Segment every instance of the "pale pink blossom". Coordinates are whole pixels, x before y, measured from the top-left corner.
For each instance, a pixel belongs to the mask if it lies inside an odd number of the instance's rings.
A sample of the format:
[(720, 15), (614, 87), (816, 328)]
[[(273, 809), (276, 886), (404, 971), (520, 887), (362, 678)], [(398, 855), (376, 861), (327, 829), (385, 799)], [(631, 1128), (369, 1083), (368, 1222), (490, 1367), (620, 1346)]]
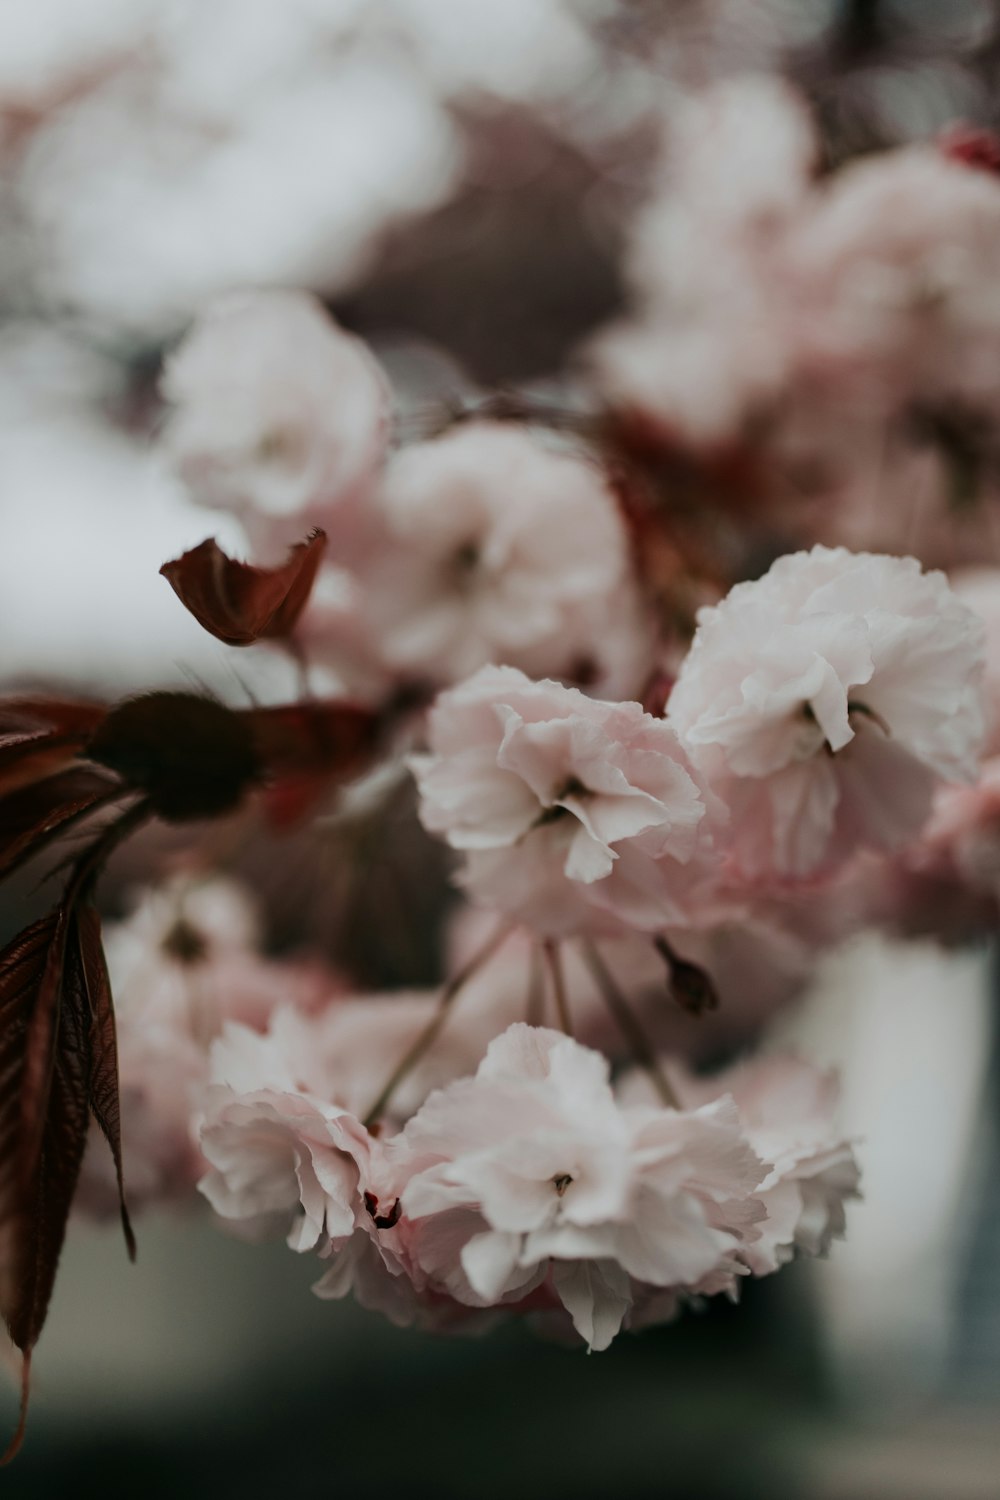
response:
[(391, 460), (378, 493), (374, 519), (385, 535), (361, 570), (370, 628), (389, 669), (439, 683), (455, 682), (488, 662), (508, 664), (540, 676), (583, 677), (600, 687), (613, 683), (617, 691), (637, 689), (647, 668), (648, 653), (630, 561), (628, 536), (611, 490), (597, 463), (575, 451), (550, 445), (536, 434), (507, 425), (476, 420), (438, 438), (406, 447)]
[(986, 725), (984, 752), (988, 757), (1000, 753), (1000, 568), (970, 567), (950, 573), (950, 583), (955, 596), (981, 620), (985, 629), (984, 672), (982, 681), (983, 703)]
[(770, 77), (743, 75), (683, 100), (668, 116), (665, 170), (650, 203), (633, 227), (628, 262), (629, 278), (637, 294), (640, 316), (609, 329), (591, 346), (598, 379), (614, 404), (640, 416), (670, 440), (704, 447), (733, 440), (756, 412), (768, 409), (785, 385), (794, 351), (781, 253), (786, 232), (804, 210), (817, 149), (814, 131), (802, 101), (784, 84)]
[(867, 400), (897, 401), (902, 390), (928, 399), (939, 393), (952, 400), (997, 396), (996, 349), (1000, 320), (997, 274), (1000, 269), (1000, 185), (993, 177), (952, 161), (934, 147), (922, 145), (873, 155), (851, 164), (829, 178), (808, 214), (802, 215), (786, 247), (790, 293), (799, 304), (797, 364), (801, 373), (861, 383)]
[(980, 776), (972, 787), (945, 787), (936, 795), (932, 816), (918, 845), (909, 854), (910, 862), (918, 868), (940, 868), (947, 863), (955, 877), (973, 892), (1000, 900), (1000, 756), (993, 756), (984, 765)]
[[(362, 1305), (383, 1312), (394, 1324), (435, 1326), (468, 1316), (442, 1290), (428, 1294), (427, 1276), (416, 1269), (410, 1246), (410, 1226), (400, 1221), (399, 1196), (407, 1175), (406, 1164), (392, 1144), (394, 1115), (382, 1121), (377, 1134), (367, 1131), (356, 1110), (342, 1107), (342, 1097), (353, 1092), (368, 1108), (395, 1058), (387, 1045), (378, 1065), (359, 1048), (360, 1080), (352, 1079), (351, 1054), (344, 1055), (343, 1043), (359, 1033), (356, 1016), (343, 1032), (341, 1006), (310, 1017), (289, 1009), (275, 1013), (268, 1033), (260, 1036), (239, 1025), (229, 1025), (212, 1048), (211, 1079), (199, 1125), (200, 1145), (211, 1169), (198, 1186), (236, 1234), (254, 1239), (283, 1233), (293, 1250), (315, 1252), (330, 1265), (313, 1289), (319, 1297), (337, 1299), (352, 1294)], [(344, 1005), (358, 1013), (365, 1000)]]
[(1000, 757), (988, 758), (974, 787), (942, 787), (935, 795), (932, 814), (919, 839), (878, 872), (877, 899), (872, 903), (874, 916), (893, 930), (909, 936), (929, 934), (947, 944), (966, 944), (993, 937), (1000, 917)]
[[(224, 878), (178, 877), (140, 895), (130, 917), (105, 926), (105, 944), (116, 1009), (125, 1174), (133, 1207), (164, 1200), (191, 1202), (195, 1183), (205, 1167), (191, 1126), (209, 1078), (209, 1047), (227, 1022), (238, 1021), (255, 1030), (265, 1029), (273, 1012), (282, 1007), (307, 1012), (322, 1006), (337, 986), (332, 977), (317, 966), (272, 962), (260, 956), (257, 917), (245, 889)], [(82, 1176), (79, 1205), (99, 1214), (114, 1212), (117, 1198), (112, 1165), (101, 1141), (87, 1153)]]
[(217, 1214), (251, 1239), (285, 1233), (290, 1247), (300, 1252), (315, 1250), (323, 1241), (352, 1235), (360, 1200), (360, 1164), (365, 1162), (369, 1148), (368, 1138), (353, 1116), (296, 1092), (263, 1089), (243, 1094), (222, 1087), (208, 1090), (198, 1141), (210, 1169), (197, 1185)]
[(456, 688), (439, 696), (428, 718), (429, 753), (411, 760), (421, 794), (420, 815), (424, 826), (467, 855), (461, 882), (477, 902), (507, 911), (542, 932), (566, 933), (593, 923), (657, 928), (682, 919), (706, 853), (705, 804), (669, 724), (645, 714), (637, 703), (602, 703), (552, 681), (534, 683), (514, 668), (486, 667)]
[[(630, 1279), (676, 1288), (695, 1284), (726, 1261), (760, 1211), (746, 1205), (765, 1169), (739, 1133), (735, 1107), (723, 1103), (689, 1115), (658, 1109), (620, 1110), (609, 1085), (607, 1060), (558, 1033), (517, 1024), (492, 1043), (475, 1076), (431, 1096), (398, 1139), (398, 1148), (409, 1153), (412, 1173), (400, 1197), (404, 1219), (412, 1223), (450, 1215), (459, 1255), (433, 1269), (453, 1297), (477, 1305), (522, 1298), (549, 1276), (548, 1286), (592, 1348), (607, 1347), (631, 1304)], [(418, 1263), (427, 1259), (418, 1239), (412, 1248)]]
[(922, 574), (917, 561), (818, 547), (780, 558), (762, 579), (736, 586), (719, 606), (699, 612), (697, 634), (668, 704), (668, 716), (701, 774), (731, 810), (734, 858), (745, 873), (803, 876), (830, 866), (862, 845), (892, 850), (920, 832), (938, 782), (974, 779), (982, 731), (979, 679), (982, 668), (982, 626), (950, 591), (942, 573)]
[(952, 576), (953, 592), (984, 622), (986, 643), (983, 685), (987, 757), (973, 786), (943, 786), (935, 793), (931, 815), (918, 840), (906, 848), (881, 877), (883, 901), (878, 913), (894, 927), (906, 932), (930, 932), (948, 942), (967, 941), (995, 930), (1000, 899), (1000, 643), (1000, 570), (980, 568), (960, 571)]
[[(367, 993), (332, 997), (322, 1012), (308, 1016), (288, 1006), (275, 1012), (266, 1035), (258, 1038), (244, 1028), (227, 1028), (227, 1045), (218, 1044), (213, 1055), (213, 1075), (240, 1088), (254, 1087), (239, 1060), (257, 1060), (263, 1047), (266, 1066), (273, 1070), (282, 1057), (285, 1076), (341, 1106), (363, 1116), (378, 1097), (390, 1073), (430, 1025), (438, 1009), (440, 992), (434, 989)], [(489, 980), (490, 966), (469, 981), (435, 1044), (410, 1071), (393, 1094), (381, 1127), (385, 1134), (412, 1116), (432, 1091), (474, 1071), (491, 1040), (523, 1012), (525, 985), (503, 991)]]
[(314, 298), (295, 291), (267, 291), (228, 294), (210, 307), (169, 360), (163, 378), (163, 393), (171, 407), (163, 436), (167, 452), (196, 497), (210, 505), (237, 511), (255, 532), (263, 521), (291, 517), (320, 520), (370, 485), (383, 459), (387, 439), (388, 403), (386, 383), (374, 359), (360, 341), (341, 330)]
[(845, 1203), (858, 1195), (860, 1173), (851, 1144), (836, 1122), (839, 1088), (836, 1077), (794, 1057), (771, 1055), (747, 1061), (706, 1081), (687, 1079), (677, 1085), (681, 1100), (689, 1107), (726, 1094), (735, 1101), (748, 1142), (771, 1168), (754, 1195), (767, 1211), (767, 1216), (741, 1250), (740, 1257), (757, 1276), (774, 1272), (798, 1250), (809, 1255), (826, 1255), (832, 1241), (843, 1237), (846, 1228)]
[[(737, 1109), (744, 1138), (768, 1168), (751, 1197), (761, 1212), (748, 1228), (737, 1254), (740, 1261), (755, 1275), (771, 1274), (798, 1252), (825, 1256), (833, 1240), (843, 1237), (846, 1228), (845, 1203), (858, 1196), (860, 1174), (852, 1146), (837, 1123), (839, 1088), (836, 1076), (795, 1057), (775, 1054), (752, 1058), (711, 1077), (697, 1077), (669, 1059), (662, 1063), (682, 1107), (697, 1110), (724, 1099)], [(648, 1076), (632, 1070), (619, 1084), (619, 1097), (626, 1106), (656, 1099)]]

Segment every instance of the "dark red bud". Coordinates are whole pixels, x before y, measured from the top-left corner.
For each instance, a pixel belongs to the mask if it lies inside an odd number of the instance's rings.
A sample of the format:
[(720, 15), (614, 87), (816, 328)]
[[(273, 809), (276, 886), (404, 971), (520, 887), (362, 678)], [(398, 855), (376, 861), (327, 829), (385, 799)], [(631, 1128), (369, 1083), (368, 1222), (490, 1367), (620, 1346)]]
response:
[(654, 944), (668, 966), (668, 987), (671, 998), (687, 1012), (695, 1016), (718, 1008), (719, 1001), (718, 993), (710, 976), (702, 967), (680, 957), (662, 935), (654, 938)]
[(261, 773), (252, 726), (239, 713), (209, 699), (182, 692), (162, 691), (124, 700), (112, 710), (85, 750), (88, 758), (117, 772), (131, 788), (145, 793), (153, 812), (164, 820), (177, 823), (219, 816), (234, 809)]

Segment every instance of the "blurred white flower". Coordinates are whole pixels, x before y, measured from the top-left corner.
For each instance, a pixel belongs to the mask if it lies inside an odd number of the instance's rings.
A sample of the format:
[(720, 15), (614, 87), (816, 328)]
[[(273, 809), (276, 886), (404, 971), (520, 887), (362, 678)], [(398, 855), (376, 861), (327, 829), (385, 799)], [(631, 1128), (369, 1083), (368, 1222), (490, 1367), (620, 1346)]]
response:
[(375, 361), (363, 343), (342, 331), (313, 298), (291, 291), (266, 291), (226, 296), (206, 312), (167, 361), (161, 391), (171, 406), (163, 438), (168, 453), (195, 495), (209, 505), (234, 510), (245, 517), (251, 530), (264, 519), (297, 516), (305, 522), (323, 518), (371, 482), (383, 458), (388, 432), (388, 388)]
[(702, 775), (731, 810), (733, 851), (743, 872), (801, 876), (815, 872), (863, 846), (892, 849), (916, 835), (927, 817), (936, 782), (974, 779), (983, 731), (981, 699), (982, 625), (952, 594), (942, 573), (923, 574), (917, 561), (818, 547), (781, 557), (762, 579), (736, 586), (718, 607), (700, 610), (697, 634), (668, 703), (668, 716)]

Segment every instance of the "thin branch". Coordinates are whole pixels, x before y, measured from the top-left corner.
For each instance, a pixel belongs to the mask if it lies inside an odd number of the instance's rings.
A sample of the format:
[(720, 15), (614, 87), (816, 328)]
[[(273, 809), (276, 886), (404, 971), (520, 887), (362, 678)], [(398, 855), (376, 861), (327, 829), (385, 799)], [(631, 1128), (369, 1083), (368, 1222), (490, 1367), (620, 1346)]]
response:
[(552, 939), (546, 939), (543, 946), (543, 951), (550, 975), (560, 1026), (564, 1033), (569, 1036), (574, 1035), (566, 991), (559, 945)]
[(586, 938), (583, 943), (583, 956), (610, 1011), (629, 1045), (636, 1061), (649, 1075), (664, 1106), (680, 1110), (681, 1104), (660, 1066), (655, 1051), (645, 1030), (592, 940)]
[(526, 1015), (527, 1024), (537, 1027), (543, 1025), (545, 994), (545, 974), (541, 947), (536, 942), (531, 949), (530, 968)]
[(429, 1050), (445, 1025), (452, 1006), (459, 993), (473, 976), (493, 955), (514, 929), (515, 923), (503, 922), (442, 990), (434, 1015), (400, 1060), (364, 1118), (363, 1124), (369, 1129), (384, 1112), (399, 1085)]

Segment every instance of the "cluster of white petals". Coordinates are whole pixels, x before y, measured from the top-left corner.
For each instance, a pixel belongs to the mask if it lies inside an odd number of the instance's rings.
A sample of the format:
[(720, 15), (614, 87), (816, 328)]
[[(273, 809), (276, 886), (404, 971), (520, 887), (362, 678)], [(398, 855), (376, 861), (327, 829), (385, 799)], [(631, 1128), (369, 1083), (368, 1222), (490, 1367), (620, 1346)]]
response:
[[(675, 1063), (664, 1061), (674, 1092), (685, 1108), (696, 1108), (724, 1095), (735, 1102), (747, 1142), (770, 1167), (754, 1194), (768, 1212), (741, 1256), (754, 1274), (763, 1275), (776, 1271), (799, 1250), (810, 1255), (825, 1255), (834, 1239), (843, 1237), (846, 1228), (845, 1203), (858, 1193), (860, 1174), (850, 1141), (843, 1137), (837, 1125), (838, 1084), (835, 1076), (788, 1055), (770, 1054), (742, 1062), (707, 1079), (696, 1077)], [(635, 1072), (624, 1079), (619, 1092), (628, 1102), (656, 1098), (647, 1077)]]
[(832, 1084), (804, 1065), (785, 1059), (707, 1084), (685, 1079), (685, 1108), (646, 1103), (643, 1087), (631, 1079), (616, 1098), (606, 1057), (557, 1032), (516, 1023), (492, 1041), (475, 1073), (431, 1094), (398, 1135), (373, 1136), (348, 1112), (315, 1092), (315, 1065), (301, 1035), (260, 1039), (233, 1027), (217, 1046), (200, 1143), (212, 1167), (201, 1188), (217, 1211), (245, 1233), (281, 1232), (297, 1251), (316, 1251), (331, 1264), (316, 1289), (320, 1296), (355, 1295), (401, 1322), (419, 1320), (444, 1326), (496, 1307), (531, 1313), (561, 1309), (589, 1348), (605, 1349), (623, 1325), (671, 1318), (683, 1299), (736, 1290), (741, 1276), (774, 1271), (796, 1248), (817, 1255), (843, 1230), (843, 1203), (856, 1192), (857, 1172), (849, 1146), (835, 1135), (830, 1117)]
[[(336, 987), (332, 977), (316, 965), (264, 959), (256, 914), (244, 888), (223, 878), (180, 877), (141, 895), (129, 917), (106, 928), (107, 959), (116, 1001), (124, 1161), (132, 1204), (190, 1199), (204, 1167), (193, 1125), (209, 1075), (210, 1048), (225, 1025), (236, 1022), (253, 1033), (266, 1032), (273, 1013), (282, 1006), (306, 1015), (325, 1005)], [(100, 1214), (115, 1212), (117, 1197), (112, 1165), (95, 1130), (84, 1162), (80, 1204)]]
[(167, 362), (161, 389), (171, 408), (163, 436), (167, 453), (197, 498), (212, 506), (237, 511), (254, 531), (262, 518), (323, 518), (371, 483), (382, 460), (388, 435), (388, 389), (377, 364), (363, 343), (340, 329), (315, 298), (289, 290), (229, 294), (210, 307)]
[(918, 834), (927, 817), (936, 784), (974, 779), (983, 730), (979, 680), (982, 670), (982, 625), (953, 595), (941, 573), (923, 573), (915, 559), (860, 554), (818, 546), (810, 552), (783, 556), (763, 578), (735, 587), (720, 606), (700, 611), (697, 634), (669, 701), (669, 716), (690, 758), (731, 812), (731, 849), (742, 872), (809, 875), (864, 846), (892, 850)]
[[(860, 1174), (834, 1082), (807, 1062), (755, 1049), (778, 1008), (799, 997), (821, 952), (867, 925), (948, 940), (993, 935), (1000, 915), (1000, 141), (981, 131), (859, 154), (787, 76), (670, 66), (665, 92), (651, 6), (629, 23), (629, 75), (646, 81), (601, 123), (562, 124), (545, 109), (619, 47), (609, 8), (522, 1), (485, 29), (469, 17), (466, 60), (424, 0), (393, 0), (393, 19), (280, 21), (240, 47), (230, 104), (223, 97), (157, 167), (185, 158), (213, 120), (205, 174), (194, 173), (220, 222), (213, 185), (246, 176), (239, 93), (263, 108), (263, 152), (285, 175), (276, 258), (237, 218), (200, 272), (152, 297), (129, 275), (114, 326), (174, 334), (202, 296), (213, 298), (165, 354), (156, 412), (144, 369), (80, 360), (66, 386), (66, 352), (91, 335), (0, 358), (16, 450), (46, 447), (43, 404), (141, 457), (140, 440), (157, 427), (163, 501), (242, 530), (248, 568), (211, 546), (192, 549), (162, 568), (188, 612), (218, 639), (248, 647), (239, 705), (205, 709), (246, 759), (222, 829), (179, 819), (150, 854), (165, 868), (250, 875), (268, 863), (260, 924), (240, 885), (206, 874), (169, 875), (105, 936), (116, 1005), (124, 1175), (132, 1205), (208, 1202), (221, 1222), (248, 1238), (279, 1236), (322, 1270), (321, 1298), (351, 1296), (402, 1325), (482, 1327), (507, 1314), (571, 1331), (591, 1349), (811, 1254), (843, 1235)], [(451, 277), (449, 214), (411, 245), (387, 241), (364, 282), (378, 227), (454, 197), (455, 224), (500, 164), (504, 203), (557, 187), (573, 228), (636, 204), (622, 235), (575, 246), (566, 326), (584, 359), (561, 366), (544, 340), (490, 349), (488, 327), (526, 267), (498, 239), (496, 295)], [(56, 701), (49, 739), (29, 734), (22, 787), (22, 701), (3, 734), (15, 868), (80, 818), (108, 817), (95, 865), (139, 816), (169, 817), (152, 788), (157, 768), (110, 784), (91, 707)], [(70, 165), (120, 87), (80, 77), (59, 108), (43, 69), (34, 124), (19, 107), (9, 116), (26, 225), (42, 210), (45, 149)], [(124, 56), (112, 76), (126, 89), (110, 118), (145, 121), (127, 179), (142, 179), (194, 37), (228, 37), (230, 20), (203, 32), (189, 0), (174, 44), (148, 19), (134, 24), (152, 49), (141, 76)], [(345, 136), (343, 162), (396, 162), (361, 193), (298, 147), (318, 120), (349, 119), (341, 83), (373, 101), (371, 147)], [(91, 216), (75, 203), (59, 214), (49, 281), (70, 307), (100, 309), (113, 272), (95, 265), (79, 283), (60, 264)], [(120, 1184), (104, 1147), (87, 1151), (78, 1203), (99, 1214), (115, 1211)], [(184, 743), (192, 779), (227, 782), (229, 747)], [(623, 283), (632, 300), (615, 322), (594, 329), (603, 286)], [(426, 307), (394, 335), (394, 298), (426, 295)], [(447, 304), (481, 313), (441, 348)], [(188, 84), (207, 107), (214, 69)], [(374, 329), (378, 356), (348, 326)]]
[(643, 316), (610, 328), (595, 341), (593, 356), (601, 382), (611, 399), (669, 433), (700, 446), (728, 442), (757, 411), (768, 406), (783, 389), (791, 368), (787, 311), (789, 291), (779, 250), (806, 194), (817, 151), (809, 113), (793, 91), (775, 79), (747, 74), (685, 99), (671, 116), (660, 188), (634, 226), (629, 268)]
[(615, 931), (623, 925), (656, 930), (686, 917), (711, 861), (710, 815), (673, 728), (633, 703), (606, 703), (552, 681), (533, 682), (516, 669), (489, 667), (439, 697), (428, 718), (428, 753), (413, 758), (423, 824), (467, 856), (461, 882), (476, 902), (504, 911), (542, 932), (563, 935), (596, 924)]
[(391, 460), (377, 498), (375, 517), (386, 533), (363, 576), (372, 629), (386, 664), (393, 670), (439, 682), (455, 682), (493, 661), (520, 668), (533, 675), (586, 679), (601, 684), (612, 682), (619, 692), (640, 686), (637, 674), (648, 660), (632, 573), (627, 532), (603, 471), (585, 456), (546, 444), (536, 433), (482, 420), (469, 422), (434, 440), (409, 445)]
[(221, 1218), (234, 1221), (241, 1233), (252, 1239), (284, 1232), (292, 1249), (306, 1251), (352, 1232), (361, 1172), (368, 1155), (368, 1136), (354, 1116), (310, 1090), (309, 1085), (323, 1086), (306, 1028), (296, 1026), (294, 1013), (278, 1014), (265, 1039), (232, 1022), (214, 1046), (209, 1087), (204, 1091), (199, 1144), (210, 1169), (198, 1186)]

